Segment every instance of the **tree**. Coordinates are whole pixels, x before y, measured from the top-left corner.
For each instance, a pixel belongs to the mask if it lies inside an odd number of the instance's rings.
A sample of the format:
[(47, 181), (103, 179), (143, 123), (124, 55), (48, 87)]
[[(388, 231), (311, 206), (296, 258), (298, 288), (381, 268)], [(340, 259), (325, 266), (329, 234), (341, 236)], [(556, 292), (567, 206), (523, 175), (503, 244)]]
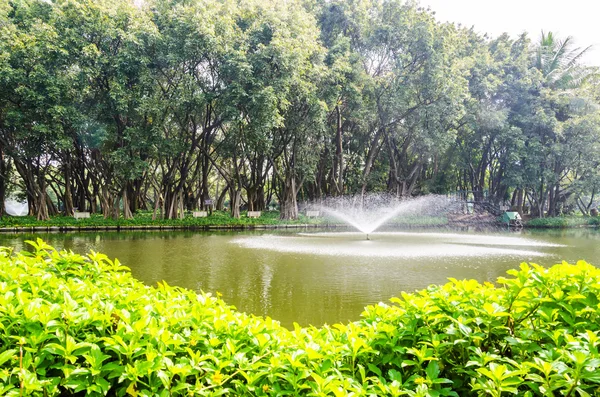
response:
[(547, 32), (542, 31), (541, 36), (534, 50), (534, 66), (542, 74), (546, 86), (561, 89), (575, 88), (579, 86), (584, 78), (589, 73), (589, 69), (581, 65), (580, 60), (591, 48), (591, 46), (582, 49), (578, 47), (574, 48), (574, 37), (568, 36), (563, 40), (559, 39), (551, 32)]
[[(2, 107), (0, 119), (0, 146), (5, 153), (10, 156), (15, 167), (23, 182), (30, 206), (30, 213), (42, 221), (57, 211), (47, 193), (48, 183), (47, 176), (56, 158), (56, 154), (65, 144), (65, 132), (73, 123), (77, 113), (73, 108), (72, 87), (76, 75), (70, 67), (71, 52), (57, 30), (53, 20), (54, 6), (43, 2), (23, 0), (12, 2), (7, 16), (13, 22), (0, 31), (3, 57), (0, 81), (0, 103)], [(6, 170), (5, 160), (2, 167)]]
[(577, 90), (581, 85), (585, 76), (589, 75), (590, 69), (584, 67), (579, 64), (580, 57), (589, 49), (581, 50), (573, 47), (572, 39), (559, 40), (551, 33), (542, 33), (541, 39), (534, 49), (533, 67), (538, 71), (540, 84), (534, 91), (535, 95), (523, 109), (530, 109), (525, 113), (521, 113), (522, 128), (526, 137), (525, 178), (529, 179), (532, 206), (539, 217), (545, 216), (544, 209), (548, 207), (547, 215), (554, 216), (559, 213), (559, 203), (565, 201), (564, 186), (567, 182), (571, 170), (573, 141), (574, 137), (564, 134), (566, 123), (570, 123), (578, 116), (573, 105), (578, 95)]
[(94, 190), (98, 192), (105, 217), (118, 217), (121, 201), (124, 217), (129, 218), (138, 205), (138, 195), (143, 174), (147, 170), (149, 151), (153, 142), (152, 131), (152, 121), (143, 106), (145, 98), (151, 97), (154, 86), (149, 67), (151, 62), (146, 51), (146, 46), (152, 43), (156, 28), (144, 13), (125, 0), (85, 1), (81, 0), (76, 7), (65, 1), (63, 16), (66, 30), (76, 32), (76, 37), (72, 39), (81, 50), (78, 67), (86, 72), (88, 84), (80, 101), (80, 106), (87, 119), (82, 123), (79, 138), (85, 143), (90, 152), (88, 165)]
[(239, 218), (242, 206), (262, 211), (275, 194), (284, 220), (298, 217), (298, 200), (318, 200), (328, 196), (388, 191), (397, 197), (471, 189), (479, 201), (486, 196), (498, 205), (509, 200), (520, 212), (527, 203), (537, 216), (554, 215), (577, 207), (589, 213), (599, 186), (596, 146), (599, 102), (597, 72), (578, 63), (587, 49), (574, 48), (572, 37), (562, 40), (547, 32), (533, 46), (527, 36), (490, 38), (452, 24), (439, 23), (432, 12), (412, 1), (388, 0), (276, 1), (150, 0), (138, 8), (129, 0), (16, 0), (0, 3), (0, 216), (11, 176), (30, 199), (30, 213), (44, 220), (61, 209), (70, 216), (76, 208), (103, 212), (106, 217), (130, 217), (138, 208), (153, 208), (167, 218), (180, 217), (214, 197), (220, 209), (229, 192), (232, 215)]

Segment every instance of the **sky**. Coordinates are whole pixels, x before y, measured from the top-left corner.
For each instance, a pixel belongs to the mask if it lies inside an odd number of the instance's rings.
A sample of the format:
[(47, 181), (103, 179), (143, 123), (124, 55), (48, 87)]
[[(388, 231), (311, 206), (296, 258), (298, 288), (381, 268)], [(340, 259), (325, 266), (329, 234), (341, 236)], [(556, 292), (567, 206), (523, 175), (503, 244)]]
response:
[(436, 14), (436, 18), (442, 22), (448, 21), (459, 23), (467, 27), (474, 27), (475, 31), (482, 33), (489, 33), (492, 37), (496, 37), (505, 32), (515, 38), (523, 32), (528, 32), (530, 38), (535, 41), (540, 38), (542, 29), (546, 32), (551, 31), (561, 39), (572, 35), (576, 47), (584, 48), (591, 45), (593, 46), (581, 61), (590, 66), (600, 66), (600, 0), (571, 0), (567, 1), (553, 0), (419, 0), (423, 6), (429, 6)]

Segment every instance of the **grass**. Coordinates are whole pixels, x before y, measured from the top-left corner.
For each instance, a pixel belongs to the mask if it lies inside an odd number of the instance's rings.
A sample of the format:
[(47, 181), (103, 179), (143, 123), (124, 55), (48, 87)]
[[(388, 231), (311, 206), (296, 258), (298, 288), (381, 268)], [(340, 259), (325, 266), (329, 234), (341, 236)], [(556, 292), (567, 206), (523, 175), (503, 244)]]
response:
[[(325, 217), (309, 218), (300, 213), (297, 220), (279, 220), (280, 213), (276, 211), (263, 211), (260, 218), (247, 218), (246, 212), (242, 212), (241, 217), (237, 219), (230, 216), (229, 212), (221, 211), (214, 211), (212, 215), (202, 218), (195, 218), (188, 214), (182, 219), (152, 219), (152, 213), (148, 211), (141, 211), (136, 213), (132, 219), (119, 218), (118, 220), (106, 219), (100, 214), (91, 214), (90, 218), (78, 219), (62, 216), (55, 216), (46, 221), (39, 221), (34, 217), (29, 216), (21, 217), (3, 216), (0, 220), (0, 227), (9, 228), (53, 227), (100, 228), (155, 227), (170, 227), (188, 229), (211, 227), (221, 227), (241, 228), (262, 225), (321, 225), (325, 226), (343, 224), (343, 222), (331, 217)], [(424, 216), (411, 216), (397, 217), (387, 222), (391, 224), (413, 226), (436, 226), (445, 225), (449, 222), (446, 217), (422, 215)]]
[(590, 226), (600, 226), (600, 217), (567, 216), (562, 217), (535, 218), (526, 222), (526, 227), (537, 228), (570, 228)]
[(301, 215), (298, 220), (290, 221), (283, 221), (279, 219), (279, 211), (264, 211), (260, 218), (248, 218), (244, 211), (239, 219), (231, 217), (229, 213), (224, 211), (214, 211), (212, 215), (202, 218), (195, 218), (188, 214), (182, 219), (158, 219), (152, 220), (152, 212), (140, 211), (131, 219), (126, 219), (122, 217), (116, 220), (112, 219), (106, 219), (100, 214), (91, 214), (90, 218), (76, 219), (72, 217), (57, 216), (45, 221), (40, 221), (31, 216), (19, 217), (3, 216), (0, 220), (0, 227), (18, 228), (39, 227), (103, 227), (160, 226), (182, 228), (200, 228), (210, 226), (219, 226), (242, 227), (256, 225), (266, 225), (318, 223), (318, 219), (309, 219)]
[[(51, 227), (68, 228), (117, 228), (140, 227), (162, 227), (186, 229), (199, 229), (209, 227), (242, 228), (258, 226), (297, 225), (318, 225), (327, 226), (344, 224), (334, 217), (326, 217), (309, 218), (300, 213), (297, 220), (279, 220), (279, 211), (263, 211), (260, 218), (248, 218), (243, 211), (239, 219), (231, 217), (229, 212), (223, 211), (214, 211), (212, 215), (202, 218), (195, 218), (188, 214), (182, 219), (152, 219), (152, 211), (138, 211), (132, 219), (106, 219), (100, 214), (91, 214), (90, 218), (86, 218), (77, 220), (72, 217), (55, 216), (46, 221), (39, 221), (34, 217), (29, 216), (21, 217), (14, 217), (8, 216), (0, 217), (0, 228), (9, 228), (13, 229), (38, 227), (45, 228)], [(600, 217), (564, 216), (563, 217), (535, 218), (526, 222), (524, 226), (532, 228), (571, 228), (591, 226), (600, 226)], [(398, 216), (385, 223), (389, 225), (427, 227), (444, 226), (448, 225), (448, 218), (444, 216), (411, 215), (409, 216)]]

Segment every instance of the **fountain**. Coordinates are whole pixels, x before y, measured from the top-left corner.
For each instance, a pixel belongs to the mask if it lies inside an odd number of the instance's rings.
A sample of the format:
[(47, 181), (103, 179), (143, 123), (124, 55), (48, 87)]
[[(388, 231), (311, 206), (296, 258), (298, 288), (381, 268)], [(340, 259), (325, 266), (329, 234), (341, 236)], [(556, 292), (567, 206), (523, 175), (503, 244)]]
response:
[(370, 241), (370, 235), (386, 223), (395, 218), (401, 216), (441, 215), (448, 212), (448, 210), (454, 207), (455, 202), (448, 200), (445, 196), (433, 195), (401, 200), (382, 194), (365, 196), (362, 200), (354, 198), (340, 197), (326, 200), (319, 208), (321, 212), (344, 222), (366, 235), (366, 239)]
[[(525, 231), (515, 232), (504, 229), (472, 230), (455, 230), (441, 225), (441, 217), (459, 207), (461, 203), (438, 196), (428, 196), (405, 200), (396, 200), (384, 195), (375, 195), (362, 200), (346, 197), (332, 199), (307, 207), (313, 214), (317, 211), (331, 223), (349, 225), (346, 229), (325, 227), (296, 230), (289, 228), (236, 234), (230, 241), (234, 255), (220, 257), (216, 270), (202, 273), (202, 279), (212, 280), (226, 264), (225, 258), (240, 258), (244, 265), (223, 276), (224, 288), (229, 288), (235, 279), (246, 280), (248, 287), (241, 290), (236, 306), (253, 313), (263, 313), (291, 324), (300, 317), (300, 310), (305, 310), (304, 324), (320, 324), (357, 318), (346, 316), (347, 312), (359, 313), (366, 304), (384, 302), (402, 292), (424, 288), (431, 284), (444, 284), (450, 276), (457, 279), (475, 278), (481, 281), (492, 281), (520, 262), (549, 263), (558, 250), (565, 249), (559, 244), (534, 237)], [(252, 308), (248, 302), (254, 288), (260, 296), (258, 309)], [(252, 275), (243, 276), (253, 266), (260, 266), (260, 277)], [(430, 227), (407, 230), (406, 224), (424, 224)], [(433, 229), (430, 221), (434, 221), (438, 225)]]
[[(461, 230), (446, 227), (408, 228), (402, 226), (409, 222), (436, 220), (425, 216), (440, 217), (456, 208), (457, 203), (440, 196), (429, 196), (406, 200), (396, 200), (384, 195), (375, 195), (362, 200), (355, 198), (336, 198), (305, 208), (316, 210), (332, 222), (348, 224), (348, 228), (281, 228), (235, 232), (184, 232), (112, 233), (50, 234), (46, 237), (53, 245), (82, 253), (92, 248), (118, 258), (131, 267), (134, 274), (151, 286), (164, 279), (170, 284), (214, 293), (221, 292), (228, 303), (234, 305), (241, 311), (273, 317), (292, 329), (294, 323), (319, 325), (357, 319), (365, 305), (387, 302), (390, 297), (424, 288), (431, 284), (443, 284), (450, 278), (492, 281), (523, 261), (550, 265), (560, 258), (573, 259), (598, 257), (597, 235), (593, 231), (575, 247), (564, 247), (561, 242), (572, 244), (576, 240), (569, 236), (560, 240), (554, 235), (542, 235), (526, 230), (487, 229)], [(7, 234), (4, 238), (12, 239), (9, 245), (14, 246), (16, 237)]]
[[(322, 230), (289, 231), (237, 237), (231, 241), (238, 246), (263, 252), (276, 252), (282, 255), (344, 257), (349, 261), (360, 260), (374, 264), (389, 260), (400, 260), (423, 261), (441, 263), (453, 258), (481, 258), (486, 260), (491, 257), (512, 257), (518, 260), (534, 258), (549, 255), (544, 250), (555, 246), (514, 234), (510, 236), (498, 235), (487, 229), (483, 234), (470, 232), (464, 233), (446, 229), (436, 217), (442, 217), (460, 208), (460, 202), (449, 200), (446, 196), (431, 195), (408, 199), (398, 199), (382, 193), (365, 197), (342, 197), (332, 198), (307, 206), (305, 210), (318, 211), (323, 215), (338, 224), (342, 222), (358, 232)], [(406, 226), (413, 224), (423, 225), (429, 227), (406, 231)], [(438, 230), (431, 230), (432, 225)]]

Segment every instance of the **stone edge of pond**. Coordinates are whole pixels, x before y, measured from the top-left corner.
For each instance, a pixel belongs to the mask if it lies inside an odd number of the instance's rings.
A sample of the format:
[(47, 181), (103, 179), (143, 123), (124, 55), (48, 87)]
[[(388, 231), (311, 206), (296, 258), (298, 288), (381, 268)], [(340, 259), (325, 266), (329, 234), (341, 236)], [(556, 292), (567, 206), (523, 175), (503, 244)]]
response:
[(0, 233), (47, 232), (62, 232), (85, 231), (159, 231), (184, 230), (192, 231), (243, 230), (258, 230), (281, 229), (320, 228), (330, 228), (347, 227), (346, 225), (330, 224), (268, 224), (232, 225), (195, 225), (191, 226), (163, 225), (135, 225), (113, 226), (34, 226), (0, 227)]

